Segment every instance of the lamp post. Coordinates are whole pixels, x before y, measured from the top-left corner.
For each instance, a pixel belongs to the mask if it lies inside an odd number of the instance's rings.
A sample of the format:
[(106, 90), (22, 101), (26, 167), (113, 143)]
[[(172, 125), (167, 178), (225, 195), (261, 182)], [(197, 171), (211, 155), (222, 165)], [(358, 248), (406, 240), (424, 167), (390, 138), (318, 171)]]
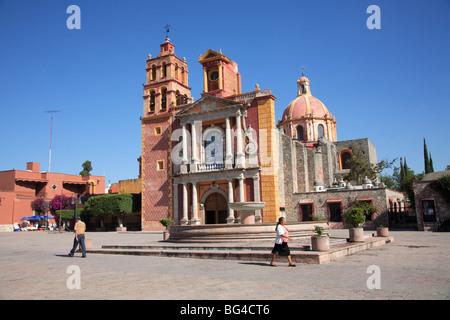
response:
[(81, 194), (77, 193), (75, 197), (76, 197), (76, 199), (75, 201), (72, 193), (72, 204), (75, 204), (75, 221), (77, 218), (77, 207), (78, 201), (81, 205)]

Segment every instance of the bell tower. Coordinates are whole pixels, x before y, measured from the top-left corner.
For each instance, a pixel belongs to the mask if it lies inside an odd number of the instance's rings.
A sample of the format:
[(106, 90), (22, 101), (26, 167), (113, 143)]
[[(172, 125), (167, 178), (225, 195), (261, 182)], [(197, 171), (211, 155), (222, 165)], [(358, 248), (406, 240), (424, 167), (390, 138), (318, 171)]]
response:
[(198, 61), (203, 67), (203, 80), (204, 88), (202, 96), (206, 94), (218, 97), (227, 97), (239, 94), (241, 93), (241, 77), (238, 71), (238, 66), (236, 62), (232, 61), (227, 57), (222, 54), (221, 50), (218, 52), (209, 49), (205, 54), (201, 55)]
[(154, 114), (158, 114), (169, 111), (176, 106), (188, 103), (191, 98), (191, 88), (188, 87), (188, 70), (187, 63), (185, 58), (181, 59), (176, 56), (174, 52), (175, 45), (171, 43), (167, 36), (165, 42), (160, 45), (160, 52), (155, 59), (149, 54), (146, 64), (146, 82), (144, 85), (144, 108), (143, 113), (144, 117)]

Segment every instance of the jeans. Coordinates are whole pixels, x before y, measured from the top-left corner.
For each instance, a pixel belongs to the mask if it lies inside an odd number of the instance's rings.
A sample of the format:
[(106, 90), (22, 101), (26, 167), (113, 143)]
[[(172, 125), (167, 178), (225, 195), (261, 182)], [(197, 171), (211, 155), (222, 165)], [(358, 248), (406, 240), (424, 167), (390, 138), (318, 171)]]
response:
[(85, 238), (85, 236), (84, 234), (80, 234), (79, 236), (78, 234), (78, 241), (76, 236), (75, 235), (73, 247), (71, 251), (70, 250), (70, 255), (72, 255), (73, 256), (79, 244), (81, 244), (82, 250), (82, 256), (86, 256)]

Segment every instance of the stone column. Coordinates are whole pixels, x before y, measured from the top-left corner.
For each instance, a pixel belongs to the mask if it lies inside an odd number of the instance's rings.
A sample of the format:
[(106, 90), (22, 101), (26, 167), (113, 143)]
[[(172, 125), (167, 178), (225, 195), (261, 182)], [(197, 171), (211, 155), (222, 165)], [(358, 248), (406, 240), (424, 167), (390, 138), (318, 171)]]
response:
[(183, 216), (180, 222), (181, 225), (187, 225), (188, 223), (188, 200), (187, 183), (185, 182), (182, 183), (183, 187)]
[(225, 118), (226, 130), (225, 140), (226, 149), (225, 168), (226, 169), (232, 169), (233, 159), (232, 140), (230, 118)]
[(204, 91), (203, 91), (204, 93), (208, 92), (207, 81), (207, 72), (206, 67), (203, 67), (203, 76), (204, 80), (203, 78)]
[(241, 123), (241, 117), (240, 112), (236, 117), (236, 148), (237, 146), (236, 155), (236, 167), (238, 168), (242, 168), (244, 167), (245, 155), (244, 157), (243, 146), (242, 128)]
[(197, 138), (195, 122), (194, 122), (192, 123), (191, 124), (191, 145), (192, 155), (191, 160), (192, 160), (190, 168), (190, 172), (197, 172), (197, 165), (199, 161), (198, 162), (197, 151)]
[(194, 182), (192, 184), (192, 214), (191, 223), (192, 225), (196, 225), (200, 224), (200, 220), (198, 216), (198, 205), (197, 188), (197, 184), (198, 183)]
[[(233, 203), (234, 201), (234, 192), (233, 183), (233, 179), (229, 179), (231, 180), (228, 180), (228, 197), (229, 203)], [(235, 218), (234, 215), (234, 210), (229, 207), (228, 210), (227, 224), (231, 224), (234, 223)]]
[(173, 221), (175, 224), (179, 224), (179, 217), (178, 198), (178, 183), (173, 182)]
[(245, 202), (244, 195), (244, 175), (241, 173), (238, 178), (239, 180), (239, 202)]
[(182, 128), (182, 163), (180, 167), (181, 171), (181, 173), (187, 173), (187, 165), (188, 161), (187, 152), (188, 152), (187, 147), (187, 135), (186, 124), (184, 123), (181, 124)]
[[(259, 173), (258, 173), (253, 176), (254, 198), (254, 202), (260, 202), (260, 190), (259, 181), (260, 181), (259, 177)], [(260, 223), (261, 221), (261, 210), (256, 210), (255, 213), (255, 221), (256, 223)]]

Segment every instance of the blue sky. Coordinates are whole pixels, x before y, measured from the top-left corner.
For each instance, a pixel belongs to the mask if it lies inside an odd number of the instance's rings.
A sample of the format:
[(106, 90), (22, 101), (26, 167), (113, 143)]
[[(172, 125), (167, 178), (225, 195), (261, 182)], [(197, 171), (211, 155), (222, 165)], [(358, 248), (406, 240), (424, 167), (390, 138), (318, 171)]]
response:
[[(432, 155), (435, 171), (443, 170), (450, 162), (449, 134), (450, 104), (448, 97), (448, 87), (450, 83), (450, 1), (375, 0), (263, 1), (172, 1), (168, 1), (44, 0), (0, 0), (0, 170), (26, 169), (26, 161), (41, 162), (41, 170), (48, 170), (50, 134), (50, 110), (61, 110), (53, 118), (52, 157), (51, 171), (78, 174), (84, 161), (91, 160), (94, 175), (105, 175), (107, 183), (137, 177), (141, 147), (142, 85), (145, 80), (145, 64), (148, 54), (157, 55), (165, 37), (164, 25), (171, 24), (170, 40), (175, 46), (176, 56), (187, 58), (192, 96), (198, 99), (202, 90), (202, 69), (197, 59), (209, 49), (219, 51), (238, 63), (244, 92), (253, 90), (256, 83), (263, 89), (270, 89), (276, 98), (276, 117), (280, 119), (284, 109), (297, 95), (296, 80), (301, 76), (301, 65), (311, 82), (311, 93), (324, 103), (336, 118), (338, 140), (369, 138), (377, 149), (378, 160), (406, 157), (408, 165), (417, 173), (423, 171), (423, 137)], [(65, 9), (73, 3), (81, 8), (81, 30), (69, 30), (65, 23), (70, 16)], [(379, 6), (381, 13), (381, 29), (367, 29), (366, 22), (371, 15), (365, 12), (370, 4)]]

